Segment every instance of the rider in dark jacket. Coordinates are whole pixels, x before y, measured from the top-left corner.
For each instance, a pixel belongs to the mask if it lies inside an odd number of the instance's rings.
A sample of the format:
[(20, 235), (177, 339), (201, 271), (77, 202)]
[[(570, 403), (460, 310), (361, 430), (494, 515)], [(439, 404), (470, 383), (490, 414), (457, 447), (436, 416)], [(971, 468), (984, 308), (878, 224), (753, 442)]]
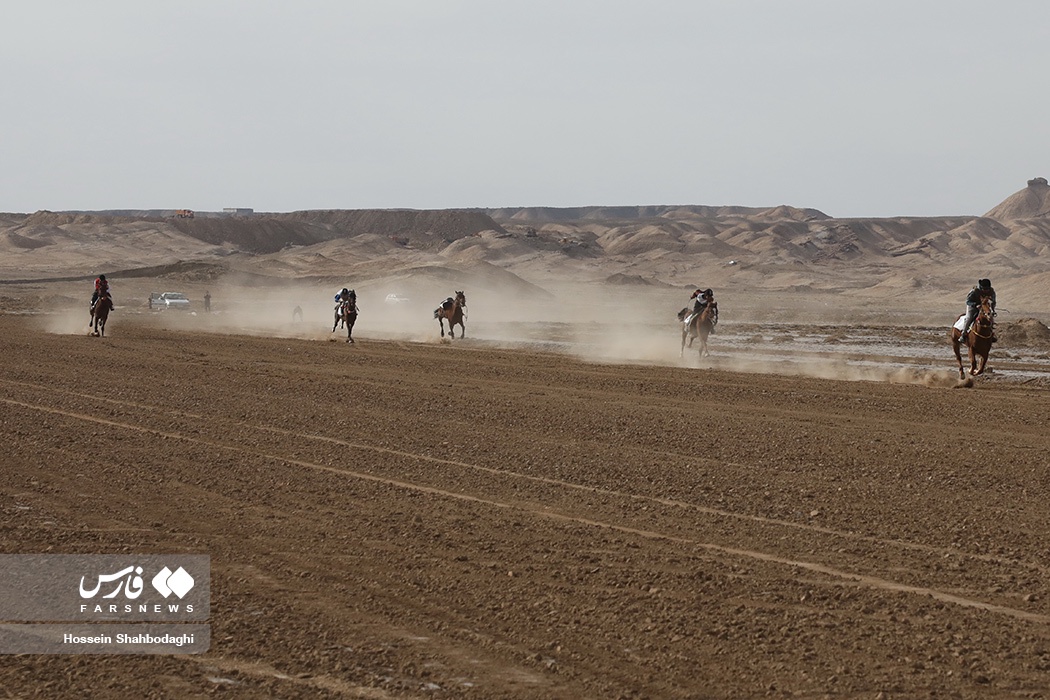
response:
[(336, 311), (345, 302), (349, 300), (350, 296), (349, 290), (348, 288), (344, 288), (335, 294), (334, 299)]
[(685, 319), (685, 323), (688, 325), (708, 307), (712, 307), (712, 331), (717, 322), (717, 305), (714, 301), (713, 296), (713, 291), (710, 288), (703, 290), (696, 289), (689, 299), (694, 302), (693, 308), (691, 314)]
[[(989, 298), (992, 311), (994, 316), (996, 305), (996, 295), (989, 278), (982, 278), (978, 282), (967, 295), (966, 300), (967, 313), (963, 328), (963, 334), (968, 332), (972, 323), (977, 315), (979, 307), (983, 298)], [(993, 333), (993, 342), (997, 339)]]

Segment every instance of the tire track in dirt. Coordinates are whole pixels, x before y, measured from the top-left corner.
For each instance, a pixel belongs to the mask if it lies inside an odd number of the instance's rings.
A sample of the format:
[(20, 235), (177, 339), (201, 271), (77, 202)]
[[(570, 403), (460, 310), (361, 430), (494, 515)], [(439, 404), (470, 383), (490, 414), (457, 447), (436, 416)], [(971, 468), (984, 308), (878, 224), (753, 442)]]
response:
[[(1035, 623), (1050, 624), (1050, 616), (1034, 613), (963, 597), (932, 588), (904, 584), (887, 579), (850, 572), (819, 564), (787, 558), (756, 550), (728, 547), (700, 540), (563, 513), (535, 508), (430, 486), (302, 460), (237, 445), (232, 445), (175, 432), (166, 431), (1, 397), (0, 402), (25, 409), (52, 414), (105, 426), (159, 436), (207, 447), (285, 463), (309, 469), (445, 498), (525, 513), (534, 517), (584, 525), (653, 540), (659, 540), (694, 547), (726, 556), (750, 559), (805, 570), (858, 584), (868, 588), (923, 596), (959, 606), (978, 609)], [(388, 448), (376, 448), (389, 453), (399, 452)], [(421, 457), (407, 452), (408, 457)]]
[[(422, 454), (327, 436), (300, 432), (272, 426), (257, 425), (243, 421), (176, 410), (159, 406), (105, 397), (42, 385), (0, 379), (1, 382), (37, 391), (47, 391), (147, 411), (153, 414), (162, 413), (192, 420), (221, 422), (236, 428), (247, 428), (295, 438), (320, 442), (412, 460), (466, 469), (501, 477), (508, 477), (588, 493), (627, 499), (643, 503), (652, 503), (711, 516), (739, 520), (831, 536), (837, 538), (883, 546), (890, 546), (923, 553), (961, 557), (1001, 565), (1021, 567), (1044, 574), (1050, 574), (1050, 567), (1034, 562), (1022, 561), (989, 554), (968, 552), (955, 548), (947, 548), (900, 540), (874, 537), (828, 527), (730, 511), (686, 502), (676, 499), (650, 496), (594, 486), (451, 459)], [(690, 459), (745, 469), (749, 465), (702, 458), (690, 455)], [(665, 456), (684, 457), (675, 452), (662, 452)], [(151, 428), (144, 430), (168, 435)]]

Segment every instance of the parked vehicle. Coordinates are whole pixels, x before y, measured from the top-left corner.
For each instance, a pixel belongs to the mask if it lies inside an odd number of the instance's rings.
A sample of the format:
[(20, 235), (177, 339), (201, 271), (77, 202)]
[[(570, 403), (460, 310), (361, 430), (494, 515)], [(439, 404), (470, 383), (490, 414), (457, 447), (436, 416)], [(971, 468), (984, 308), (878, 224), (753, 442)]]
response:
[(185, 294), (178, 292), (165, 292), (158, 295), (152, 295), (152, 308), (187, 310), (190, 308), (190, 301)]

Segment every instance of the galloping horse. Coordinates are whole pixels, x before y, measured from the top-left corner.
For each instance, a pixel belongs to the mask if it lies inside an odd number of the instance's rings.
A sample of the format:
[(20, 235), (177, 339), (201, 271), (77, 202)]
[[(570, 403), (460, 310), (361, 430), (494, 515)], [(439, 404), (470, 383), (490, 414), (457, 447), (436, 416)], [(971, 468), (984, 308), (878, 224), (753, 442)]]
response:
[(700, 342), (699, 349), (699, 357), (710, 356), (707, 341), (708, 336), (713, 332), (715, 322), (717, 318), (717, 305), (714, 301), (704, 308), (702, 312), (693, 317), (687, 325), (684, 320), (690, 313), (689, 307), (683, 308), (677, 315), (679, 321), (683, 322), (680, 357), (684, 355), (687, 339), (690, 349), (695, 338), (699, 338)]
[(466, 316), (466, 301), (464, 291), (456, 291), (454, 299), (451, 297), (445, 300), (434, 312), (434, 318), (438, 319), (441, 330), (441, 337), (445, 336), (444, 321), (447, 319), (449, 323), (449, 333), (452, 338), (455, 338), (453, 327), (460, 324), (461, 330), (461, 338), (465, 337), (465, 331), (464, 320)]
[(104, 336), (104, 330), (110, 311), (114, 309), (112, 299), (108, 293), (104, 293), (96, 302), (91, 312), (91, 323), (88, 325), (93, 329), (91, 335), (98, 337)]
[(358, 314), (358, 308), (356, 304), (356, 295), (355, 290), (350, 290), (347, 300), (341, 302), (335, 311), (335, 319), (332, 331), (333, 333), (342, 321), (347, 330), (347, 343), (354, 343), (352, 336), (352, 330)]
[(960, 349), (960, 344), (965, 341), (969, 349), (970, 369), (970, 374), (974, 376), (982, 374), (985, 369), (992, 342), (994, 321), (989, 297), (982, 297), (978, 313), (969, 331), (964, 334), (955, 324), (951, 327), (949, 335), (955, 355), (959, 365), (960, 379), (965, 379), (965, 374)]

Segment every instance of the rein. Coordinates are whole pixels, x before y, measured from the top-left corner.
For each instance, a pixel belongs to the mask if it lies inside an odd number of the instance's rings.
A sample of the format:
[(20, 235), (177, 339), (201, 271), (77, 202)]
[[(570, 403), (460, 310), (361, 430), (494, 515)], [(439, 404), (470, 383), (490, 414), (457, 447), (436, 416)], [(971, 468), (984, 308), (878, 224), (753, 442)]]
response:
[[(983, 308), (971, 328), (971, 332), (977, 337), (985, 339), (993, 337), (993, 322), (988, 314), (987, 315)], [(977, 328), (986, 326), (988, 331), (986, 335), (979, 332)]]

